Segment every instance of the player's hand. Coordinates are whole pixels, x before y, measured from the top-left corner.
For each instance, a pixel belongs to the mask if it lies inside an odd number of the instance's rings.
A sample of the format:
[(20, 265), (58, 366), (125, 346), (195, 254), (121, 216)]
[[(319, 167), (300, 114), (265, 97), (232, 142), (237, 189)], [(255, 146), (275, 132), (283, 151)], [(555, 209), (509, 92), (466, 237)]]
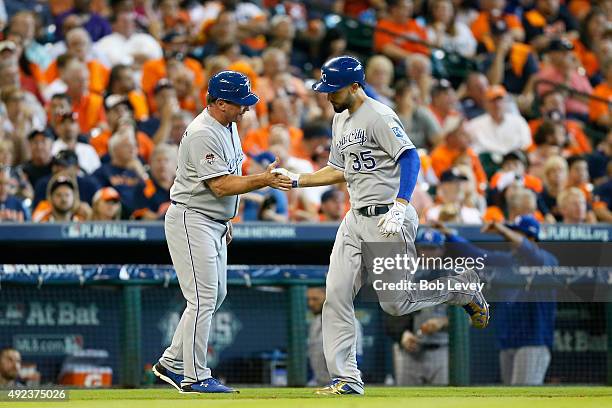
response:
[(448, 325), (448, 319), (443, 317), (437, 317), (435, 318), (431, 318), (425, 321), (420, 327), (421, 332), (425, 335), (433, 334), (441, 330)]
[(273, 170), (272, 171), (273, 174), (280, 174), (285, 176), (291, 179), (292, 181), (292, 188), (296, 188), (299, 187), (299, 182), (300, 174), (295, 173), (291, 172), (284, 168), (277, 168)]
[(278, 189), (282, 191), (289, 191), (292, 187), (292, 180), (285, 175), (277, 173), (273, 173), (273, 171), (279, 163), (279, 159), (276, 157), (275, 161), (268, 166), (264, 175), (266, 181), (266, 185), (273, 188)]
[(395, 201), (392, 207), (379, 221), (377, 225), (381, 234), (385, 237), (390, 237), (401, 231), (402, 226), (404, 221), (407, 205), (402, 203), (398, 201)]
[(411, 352), (416, 352), (418, 349), (418, 338), (411, 332), (407, 330), (402, 334), (401, 342), (401, 346), (407, 351), (413, 353)]

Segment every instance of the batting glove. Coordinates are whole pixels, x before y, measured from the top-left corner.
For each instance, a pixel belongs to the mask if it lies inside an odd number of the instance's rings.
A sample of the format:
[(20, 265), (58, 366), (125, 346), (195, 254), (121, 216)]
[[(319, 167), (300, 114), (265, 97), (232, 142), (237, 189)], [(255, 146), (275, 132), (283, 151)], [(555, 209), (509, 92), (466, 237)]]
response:
[(377, 225), (381, 234), (385, 237), (390, 237), (401, 231), (401, 230), (405, 217), (407, 207), (408, 206), (398, 201), (395, 201), (392, 207), (379, 221)]
[(280, 174), (289, 178), (292, 180), (292, 188), (296, 188), (299, 187), (299, 182), (300, 174), (295, 173), (291, 172), (284, 168), (276, 168), (271, 171), (271, 173), (276, 174)]

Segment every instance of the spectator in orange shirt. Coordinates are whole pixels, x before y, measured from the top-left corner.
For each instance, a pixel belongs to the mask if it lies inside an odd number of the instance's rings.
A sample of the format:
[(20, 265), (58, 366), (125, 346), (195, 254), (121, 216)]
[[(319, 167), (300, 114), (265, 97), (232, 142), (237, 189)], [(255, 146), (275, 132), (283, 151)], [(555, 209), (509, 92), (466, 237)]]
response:
[(111, 137), (120, 130), (122, 126), (133, 128), (135, 135), (136, 144), (138, 156), (145, 162), (148, 163), (155, 145), (150, 138), (144, 133), (135, 129), (134, 112), (133, 108), (129, 100), (125, 96), (119, 95), (109, 95), (104, 101), (108, 115), (108, 128), (97, 135), (89, 141), (101, 158), (103, 163), (109, 160), (106, 156), (109, 152), (109, 145)]
[(189, 31), (190, 19), (189, 15), (186, 10), (181, 9), (178, 0), (162, 0), (158, 2), (159, 6), (160, 14), (162, 25), (162, 36), (175, 29), (176, 28), (184, 29), (185, 31)]
[(145, 96), (136, 86), (133, 74), (132, 68), (126, 65), (118, 64), (111, 71), (108, 86), (106, 93), (109, 95), (115, 94), (127, 97), (134, 109), (134, 116), (137, 121), (143, 121), (148, 119), (149, 111), (147, 101)]
[(572, 156), (567, 159), (568, 167), (568, 178), (567, 187), (575, 187), (579, 189), (583, 192), (588, 204), (592, 204), (592, 194), (593, 186), (590, 181), (590, 176), (589, 174), (588, 163), (585, 156)]
[(67, 86), (66, 94), (70, 97), (72, 104), (72, 111), (78, 113), (78, 116), (81, 133), (87, 133), (96, 127), (100, 128), (105, 127), (106, 118), (102, 96), (92, 93), (88, 90), (89, 78), (89, 73), (87, 67), (81, 62), (77, 60), (72, 60), (66, 67), (63, 79)]
[(598, 8), (593, 8), (587, 15), (581, 23), (580, 27), (579, 38), (573, 39), (573, 44), (575, 48), (575, 52), (582, 65), (586, 71), (587, 77), (592, 78), (600, 69), (595, 49), (600, 46), (600, 41), (603, 39), (606, 28), (608, 22), (605, 14)]
[(291, 96), (281, 96), (270, 102), (269, 113), (270, 111), (270, 124), (266, 126), (248, 132), (242, 143), (244, 152), (251, 155), (256, 155), (268, 150), (270, 130), (273, 125), (282, 125), (288, 129), (290, 136), (290, 155), (303, 159), (309, 159), (308, 154), (302, 145), (303, 131), (298, 127), (293, 125), (295, 118), (301, 116), (295, 111), (295, 107), (291, 100)]
[(183, 65), (176, 65), (173, 69), (168, 71), (169, 80), (176, 92), (180, 108), (191, 113), (195, 116), (201, 112), (203, 108), (202, 98), (200, 93), (201, 91), (195, 84), (195, 76), (192, 71)]
[[(279, 90), (275, 83), (274, 79), (280, 74), (284, 74), (289, 73), (289, 67), (287, 54), (280, 49), (271, 47), (266, 49), (262, 54), (263, 72), (262, 76), (257, 79), (257, 94), (266, 101), (272, 101), (277, 94)], [(290, 74), (290, 78), (289, 82), (294, 91), (302, 98), (306, 98), (306, 90), (302, 80)]]
[(522, 21), (526, 36), (526, 42), (533, 46), (536, 51), (541, 52), (545, 50), (549, 47), (552, 40), (562, 37), (571, 39), (577, 37), (577, 23), (565, 6), (560, 4), (561, 0), (536, 0), (534, 8), (523, 14)]
[(61, 175), (52, 178), (48, 186), (47, 195), (48, 205), (42, 206), (33, 213), (33, 221), (41, 223), (56, 222), (75, 222), (84, 221), (83, 217), (77, 214), (80, 204), (77, 184), (69, 177)]
[(528, 162), (526, 156), (519, 150), (504, 155), (502, 162), (501, 169), (493, 175), (490, 181), (490, 192), (492, 196), (505, 190), (510, 184), (514, 183), (538, 193), (542, 192), (543, 188), (542, 181), (538, 178), (525, 172), (528, 167)]
[(602, 71), (605, 76), (605, 81), (598, 85), (593, 92), (593, 96), (609, 101), (606, 103), (592, 99), (589, 106), (589, 119), (597, 125), (603, 128), (612, 128), (612, 112), (610, 107), (612, 102), (612, 56), (603, 63)]
[(483, 192), (486, 188), (487, 178), (478, 157), (470, 146), (472, 139), (466, 128), (466, 121), (462, 118), (457, 116), (447, 119), (443, 127), (444, 141), (437, 146), (431, 153), (431, 161), (432, 167), (437, 177), (440, 178), (444, 172), (454, 167), (457, 161), (468, 162), (473, 172), (476, 179), (478, 192)]
[(163, 45), (164, 57), (159, 59), (151, 60), (145, 62), (142, 68), (142, 89), (149, 99), (150, 108), (153, 112), (156, 108), (154, 105), (153, 90), (160, 79), (168, 78), (168, 71), (171, 65), (183, 65), (194, 73), (194, 85), (200, 90), (204, 83), (204, 75), (202, 65), (196, 60), (186, 56), (189, 50), (187, 36), (176, 32), (172, 32), (163, 37)]
[(429, 55), (429, 48), (423, 44), (427, 42), (427, 33), (424, 27), (420, 26), (417, 21), (412, 18), (414, 5), (412, 0), (387, 0), (388, 10), (387, 15), (379, 20), (374, 32), (374, 47), (375, 51), (382, 53), (394, 60), (399, 61), (407, 57), (412, 53), (418, 53)]
[[(592, 147), (589, 139), (584, 132), (582, 124), (578, 121), (566, 118), (566, 112), (565, 95), (560, 91), (556, 90), (552, 90), (544, 94), (541, 97), (540, 111), (542, 115), (541, 119), (530, 120), (529, 125), (532, 135), (535, 135), (544, 120), (550, 120), (557, 124), (562, 125), (565, 129), (567, 139), (563, 146), (563, 153), (567, 155), (584, 154), (592, 152)], [(534, 149), (533, 146), (529, 148), (530, 151)]]
[[(79, 27), (71, 30), (66, 34), (66, 41), (67, 49), (66, 53), (76, 58), (87, 66), (89, 73), (89, 91), (96, 93), (101, 94), (105, 91), (109, 77), (109, 69), (99, 61), (92, 58), (92, 43), (88, 33), (85, 29)], [(51, 86), (54, 81), (60, 78), (60, 74), (57, 59), (48, 68), (45, 74), (45, 82)], [(63, 89), (57, 89), (52, 93), (63, 92)]]
[(497, 20), (503, 20), (506, 24), (513, 38), (517, 41), (522, 42), (526, 36), (520, 20), (516, 15), (505, 12), (506, 4), (506, 0), (481, 0), (480, 5), (481, 11), (478, 16), (471, 25), (472, 32), (477, 42), (485, 44), (490, 41), (491, 27)]

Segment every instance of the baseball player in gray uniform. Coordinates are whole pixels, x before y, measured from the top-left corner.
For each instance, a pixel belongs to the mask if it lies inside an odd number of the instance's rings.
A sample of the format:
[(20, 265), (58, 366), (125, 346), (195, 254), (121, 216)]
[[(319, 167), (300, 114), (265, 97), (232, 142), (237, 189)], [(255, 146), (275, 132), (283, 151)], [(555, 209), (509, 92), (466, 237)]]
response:
[(177, 327), (171, 343), (153, 369), (154, 374), (184, 393), (220, 393), (237, 392), (213, 378), (207, 364), (208, 341), (213, 315), (222, 303), (226, 295), (227, 257), (227, 245), (231, 239), (231, 218), (235, 217), (239, 206), (239, 195), (268, 186), (284, 190), (291, 188), (291, 180), (284, 176), (271, 173), (277, 162), (271, 164), (264, 173), (242, 177), (241, 168), (244, 157), (236, 125), (246, 111), (260, 99), (252, 93), (248, 78), (239, 72), (223, 71), (213, 76), (209, 81), (206, 109), (187, 127), (180, 144), (176, 177), (170, 193), (172, 203), (165, 217), (165, 232), (169, 250), (182, 292), (187, 304)]
[[(330, 185), (346, 181), (350, 196), (351, 208), (339, 227), (333, 248), (326, 283), (326, 298), (322, 314), (324, 352), (332, 382), (327, 386), (318, 390), (317, 394), (364, 394), (364, 385), (356, 363), (354, 312), (354, 298), (364, 283), (361, 244), (365, 242), (384, 242), (400, 244), (407, 256), (417, 256), (414, 244), (418, 222), (417, 213), (409, 201), (416, 184), (420, 163), (415, 147), (406, 134), (400, 121), (392, 109), (368, 97), (364, 91), (365, 79), (363, 65), (354, 57), (342, 56), (327, 61), (322, 68), (321, 79), (313, 85), (313, 91), (326, 93), (336, 113), (332, 122), (333, 137), (328, 165), (315, 173), (307, 174), (296, 174), (283, 169), (272, 170), (290, 177), (294, 187)], [(442, 278), (443, 290), (396, 290), (378, 294), (381, 306), (385, 312), (396, 316), (444, 303), (462, 305), (471, 317), (472, 326), (483, 328), (489, 323), (489, 306), (478, 290), (450, 288), (448, 282), (465, 283), (479, 283), (476, 272)], [(389, 272), (388, 282), (398, 282), (411, 279), (412, 275), (398, 269)]]

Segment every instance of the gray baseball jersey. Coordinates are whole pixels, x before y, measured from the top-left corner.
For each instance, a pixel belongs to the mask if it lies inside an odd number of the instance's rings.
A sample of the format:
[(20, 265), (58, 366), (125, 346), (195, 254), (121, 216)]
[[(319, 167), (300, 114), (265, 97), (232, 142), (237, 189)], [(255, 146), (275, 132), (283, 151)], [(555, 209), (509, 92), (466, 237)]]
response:
[(214, 219), (225, 220), (233, 218), (237, 213), (239, 202), (239, 196), (216, 197), (204, 181), (216, 177), (228, 174), (241, 175), (241, 169), (244, 158), (236, 125), (232, 123), (230, 127), (225, 127), (212, 118), (206, 109), (201, 114), (197, 116), (187, 128), (179, 146), (178, 163), (176, 177), (170, 193), (171, 200), (180, 203), (193, 210), (198, 211)]
[(329, 165), (344, 172), (350, 196), (350, 200), (352, 208), (359, 208), (371, 205), (388, 204), (394, 201), (398, 193), (400, 169), (396, 162), (401, 153), (408, 149), (415, 148), (405, 131), (401, 122), (393, 110), (385, 105), (371, 98), (367, 98), (363, 104), (352, 115), (346, 110), (334, 116), (332, 127), (333, 134)]

